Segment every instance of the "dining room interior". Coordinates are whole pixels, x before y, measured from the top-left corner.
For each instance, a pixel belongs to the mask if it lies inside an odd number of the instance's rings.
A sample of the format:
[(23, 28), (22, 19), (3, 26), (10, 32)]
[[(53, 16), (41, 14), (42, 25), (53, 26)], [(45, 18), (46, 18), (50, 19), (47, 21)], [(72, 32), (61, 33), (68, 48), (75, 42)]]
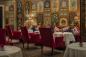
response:
[(84, 0), (0, 0), (0, 57), (86, 57), (86, 23), (86, 1)]

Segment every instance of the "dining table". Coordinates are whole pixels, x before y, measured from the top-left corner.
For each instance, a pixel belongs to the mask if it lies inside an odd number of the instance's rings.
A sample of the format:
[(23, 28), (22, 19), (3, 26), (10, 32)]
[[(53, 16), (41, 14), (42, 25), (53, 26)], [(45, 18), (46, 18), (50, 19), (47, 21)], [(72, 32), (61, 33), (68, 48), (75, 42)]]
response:
[(54, 38), (57, 38), (63, 36), (64, 37), (63, 41), (64, 41), (66, 46), (70, 44), (70, 42), (75, 42), (75, 38), (72, 32), (54, 32), (53, 35)]
[(7, 46), (9, 45), (5, 46), (2, 48), (0, 48), (0, 57), (23, 57), (22, 51), (19, 47), (13, 46)]
[(86, 42), (83, 42), (81, 47), (80, 45), (80, 42), (75, 42), (77, 43), (73, 43), (69, 45), (68, 45), (66, 49), (63, 57), (86, 57)]

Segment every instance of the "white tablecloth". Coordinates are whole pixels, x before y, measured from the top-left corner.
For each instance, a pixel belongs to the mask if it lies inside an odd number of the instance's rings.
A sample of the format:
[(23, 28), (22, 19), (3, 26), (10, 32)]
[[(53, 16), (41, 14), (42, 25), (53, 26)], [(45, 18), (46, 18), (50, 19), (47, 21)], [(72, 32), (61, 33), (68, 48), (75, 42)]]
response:
[(80, 48), (79, 43), (73, 43), (67, 46), (66, 50), (64, 54), (64, 57), (86, 57), (86, 42), (84, 42), (83, 45), (83, 47), (81, 47)]
[(17, 47), (13, 46), (4, 46), (4, 50), (2, 52), (0, 49), (0, 57), (23, 57), (22, 54), (21, 49)]
[(59, 37), (63, 35), (66, 46), (69, 45), (70, 41), (75, 41), (74, 35), (70, 32), (54, 32), (54, 37)]

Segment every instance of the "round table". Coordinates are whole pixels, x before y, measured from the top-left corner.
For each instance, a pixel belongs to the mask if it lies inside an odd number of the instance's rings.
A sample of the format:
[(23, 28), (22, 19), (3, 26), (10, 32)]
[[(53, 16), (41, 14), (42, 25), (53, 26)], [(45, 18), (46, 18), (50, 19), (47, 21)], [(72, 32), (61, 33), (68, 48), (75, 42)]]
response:
[(86, 57), (86, 42), (83, 42), (83, 46), (81, 48), (79, 44), (80, 43), (73, 43), (67, 46), (66, 50), (64, 54), (64, 57)]
[(21, 49), (15, 46), (4, 46), (4, 50), (0, 50), (0, 57), (23, 57), (22, 54), (22, 53)]
[(54, 37), (59, 37), (63, 35), (66, 46), (69, 45), (70, 41), (76, 42), (75, 41), (75, 39), (73, 33), (69, 32), (54, 32)]

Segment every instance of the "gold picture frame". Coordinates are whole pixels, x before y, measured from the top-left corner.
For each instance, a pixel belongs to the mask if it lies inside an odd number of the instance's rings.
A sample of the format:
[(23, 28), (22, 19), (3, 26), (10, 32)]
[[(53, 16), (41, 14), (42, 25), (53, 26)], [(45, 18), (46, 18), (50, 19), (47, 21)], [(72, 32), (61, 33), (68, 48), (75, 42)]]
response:
[(43, 12), (44, 10), (44, 5), (43, 1), (39, 1), (41, 2), (38, 2), (37, 7), (37, 12)]
[(76, 11), (77, 9), (77, 0), (69, 0), (69, 10), (72, 11)]
[(37, 4), (34, 2), (32, 2), (32, 5), (31, 10), (33, 11), (37, 11)]
[(68, 22), (67, 18), (61, 18), (60, 21), (60, 26), (68, 26)]
[(50, 0), (45, 0), (44, 3), (44, 8), (50, 8)]

